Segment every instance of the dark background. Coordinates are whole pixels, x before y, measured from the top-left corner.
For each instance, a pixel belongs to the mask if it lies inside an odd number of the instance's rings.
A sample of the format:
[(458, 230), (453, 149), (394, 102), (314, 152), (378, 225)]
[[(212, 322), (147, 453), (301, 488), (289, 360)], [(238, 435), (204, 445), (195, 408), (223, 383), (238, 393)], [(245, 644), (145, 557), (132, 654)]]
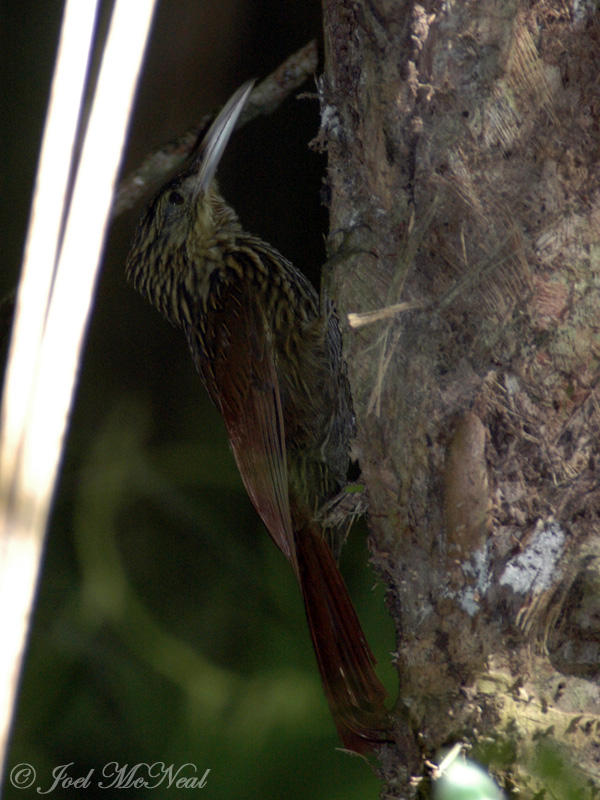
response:
[[(321, 687), (292, 570), (270, 540), (247, 499), (227, 445), (221, 420), (206, 398), (180, 332), (172, 329), (124, 283), (123, 264), (141, 207), (117, 220), (110, 229), (51, 525), (8, 768), (24, 760), (37, 767), (41, 788), (49, 787), (53, 768), (74, 761), (68, 773), (75, 777), (96, 769), (90, 789), (56, 790), (51, 797), (107, 795), (93, 786), (103, 765), (161, 761), (212, 769), (204, 793), (212, 798), (295, 797), (376, 798), (379, 785), (365, 761), (334, 750), (339, 745)], [(320, 31), (319, 2), (268, 0), (164, 0), (158, 5), (122, 172), (134, 168), (151, 149), (176, 136), (223, 102), (248, 77), (261, 78)], [(328, 215), (320, 203), (325, 162), (306, 146), (318, 131), (318, 102), (292, 97), (274, 115), (256, 120), (234, 137), (220, 170), (221, 186), (246, 227), (272, 243), (317, 281)], [(16, 285), (62, 9), (62, 2), (4, 2), (1, 6), (5, 165), (2, 192), (3, 263), (0, 291), (4, 298)], [(389, 689), (393, 688), (388, 656), (394, 642), (383, 604), (383, 592), (368, 569), (364, 527), (356, 525), (341, 564)], [(163, 788), (129, 795), (159, 798), (169, 791)], [(5, 797), (24, 797), (7, 784)], [(315, 92), (310, 81), (302, 90)]]

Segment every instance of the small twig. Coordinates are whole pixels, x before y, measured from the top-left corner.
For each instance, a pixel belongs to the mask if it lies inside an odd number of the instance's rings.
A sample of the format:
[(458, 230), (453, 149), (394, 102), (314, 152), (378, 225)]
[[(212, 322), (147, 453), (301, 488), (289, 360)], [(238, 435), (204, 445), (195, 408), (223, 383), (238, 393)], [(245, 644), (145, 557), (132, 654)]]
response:
[[(193, 149), (201, 134), (205, 131), (215, 115), (210, 114), (204, 116), (200, 121), (180, 137), (160, 147), (148, 155), (140, 166), (121, 181), (115, 195), (112, 212), (113, 218), (134, 206), (149, 189), (164, 180), (167, 176), (184, 162)], [(254, 89), (237, 124), (241, 126), (260, 115), (272, 113), (289, 94), (316, 72), (318, 63), (317, 43), (313, 40), (292, 55)]]
[(425, 764), (431, 771), (432, 778), (435, 780), (439, 780), (460, 755), (465, 747), (465, 743), (458, 742), (450, 750), (439, 764), (426, 760)]
[(410, 310), (423, 308), (423, 304), (418, 302), (403, 302), (372, 311), (359, 313), (360, 312), (352, 312), (347, 315), (349, 324), (353, 328), (358, 328), (384, 319), (388, 319), (400, 313)]

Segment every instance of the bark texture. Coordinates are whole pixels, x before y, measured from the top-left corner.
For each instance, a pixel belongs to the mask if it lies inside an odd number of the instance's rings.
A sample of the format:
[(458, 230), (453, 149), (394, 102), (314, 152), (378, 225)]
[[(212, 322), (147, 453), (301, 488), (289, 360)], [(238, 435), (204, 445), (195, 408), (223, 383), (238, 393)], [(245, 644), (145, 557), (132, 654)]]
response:
[(599, 787), (600, 707), (600, 442), (600, 82), (600, 17), (596, 3), (505, 0), (416, 3), (397, 0), (324, 0), (325, 70), (321, 81), (322, 123), (319, 143), (328, 149), (332, 258), (327, 278), (341, 314), (379, 311), (379, 318), (346, 331), (345, 342), (359, 428), (356, 446), (368, 492), (374, 565), (389, 588), (388, 601), (397, 628), (397, 745), (380, 753), (385, 797), (411, 797), (440, 747), (464, 740), (490, 765), (502, 784), (528, 798), (544, 787), (537, 767), (545, 747), (573, 757), (583, 785)]

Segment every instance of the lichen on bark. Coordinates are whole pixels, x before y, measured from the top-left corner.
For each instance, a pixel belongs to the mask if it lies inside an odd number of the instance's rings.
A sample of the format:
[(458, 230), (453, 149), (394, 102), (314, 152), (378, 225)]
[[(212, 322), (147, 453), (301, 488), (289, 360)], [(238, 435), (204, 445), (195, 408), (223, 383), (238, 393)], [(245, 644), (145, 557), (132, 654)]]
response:
[(400, 308), (365, 326), (346, 330), (345, 342), (358, 422), (356, 449), (369, 495), (372, 561), (388, 589), (388, 604), (397, 629), (397, 752), (387, 751), (381, 761), (389, 796), (408, 796), (439, 748), (463, 739), (482, 751), (482, 741), (509, 742), (512, 757), (494, 766), (501, 782), (529, 796), (544, 786), (533, 765), (540, 740), (565, 750), (592, 783), (597, 782), (596, 754), (600, 699), (597, 658), (600, 631), (595, 563), (600, 549), (600, 406), (598, 392), (600, 341), (600, 165), (600, 17), (594, 5), (486, 0), (460, 3), (324, 0), (325, 68), (321, 81), (322, 127), (319, 142), (327, 148), (333, 258), (328, 282), (342, 314)]

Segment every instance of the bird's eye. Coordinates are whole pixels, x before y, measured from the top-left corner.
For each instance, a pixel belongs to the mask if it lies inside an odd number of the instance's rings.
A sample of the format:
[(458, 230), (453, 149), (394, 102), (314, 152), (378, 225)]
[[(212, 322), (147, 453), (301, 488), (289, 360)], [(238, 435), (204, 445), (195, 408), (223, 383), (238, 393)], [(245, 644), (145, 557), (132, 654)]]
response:
[(180, 192), (176, 191), (171, 191), (168, 197), (168, 200), (171, 205), (182, 205), (184, 202), (184, 198)]

